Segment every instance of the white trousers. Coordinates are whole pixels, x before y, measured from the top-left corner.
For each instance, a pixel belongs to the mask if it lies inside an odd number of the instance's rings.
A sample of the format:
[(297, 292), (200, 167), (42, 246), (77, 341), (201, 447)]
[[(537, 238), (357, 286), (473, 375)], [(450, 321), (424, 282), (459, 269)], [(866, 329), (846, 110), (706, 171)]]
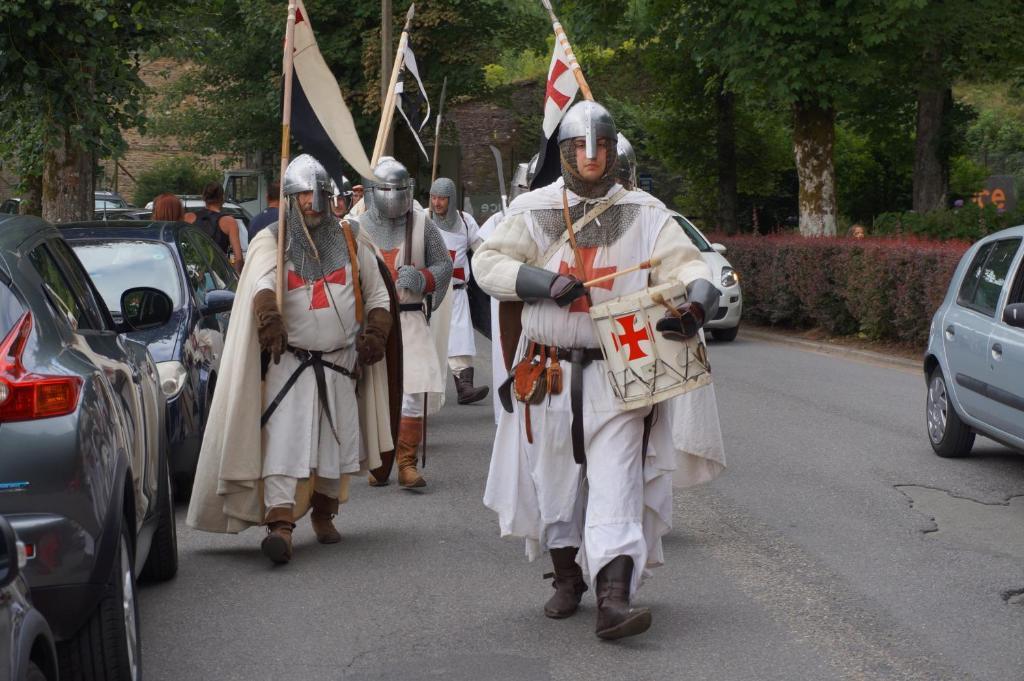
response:
[(468, 368), (473, 368), (473, 357), (468, 355), (459, 355), (455, 356), (450, 356), (448, 359), (449, 366), (452, 371), (456, 373)]
[[(282, 475), (269, 475), (264, 478), (264, 504), (268, 510), (275, 507), (294, 507), (298, 478)], [(340, 487), (338, 478), (324, 478), (316, 477), (314, 483), (314, 490), (331, 498), (337, 498)]]
[(424, 414), (424, 393), (414, 393), (412, 394), (403, 394), (403, 398), (401, 410), (401, 416), (406, 417), (422, 417)]

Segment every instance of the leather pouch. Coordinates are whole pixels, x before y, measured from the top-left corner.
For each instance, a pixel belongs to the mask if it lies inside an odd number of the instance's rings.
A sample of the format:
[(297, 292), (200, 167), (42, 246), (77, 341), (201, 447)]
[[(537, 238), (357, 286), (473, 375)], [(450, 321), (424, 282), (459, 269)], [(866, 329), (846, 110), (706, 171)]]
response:
[(524, 358), (512, 368), (513, 382), (513, 393), (516, 399), (527, 404), (541, 404), (548, 391), (547, 357), (543, 353), (543, 348), (539, 352), (536, 344), (531, 342), (529, 349)]

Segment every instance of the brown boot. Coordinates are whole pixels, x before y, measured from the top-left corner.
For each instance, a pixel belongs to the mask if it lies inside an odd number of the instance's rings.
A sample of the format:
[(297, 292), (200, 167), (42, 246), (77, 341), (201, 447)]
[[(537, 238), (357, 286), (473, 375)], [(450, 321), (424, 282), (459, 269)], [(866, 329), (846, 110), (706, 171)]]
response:
[(474, 368), (470, 367), (457, 372), (452, 373), (457, 391), (457, 401), (459, 405), (470, 404), (479, 401), (486, 397), (489, 391), (487, 386), (474, 387)]
[(324, 544), (333, 544), (341, 541), (341, 536), (334, 526), (332, 520), (337, 513), (339, 502), (338, 498), (332, 498), (318, 492), (314, 492), (311, 501), (311, 523), (319, 543)]
[(290, 507), (273, 507), (267, 511), (265, 522), (267, 526), (268, 533), (261, 543), (261, 550), (271, 561), (277, 564), (286, 564), (292, 559), (292, 532), (295, 526), (292, 520), (293, 512)]
[(578, 547), (552, 548), (550, 552), (554, 572), (546, 575), (555, 577), (552, 585), (555, 589), (555, 593), (547, 602), (544, 607), (544, 612), (547, 617), (558, 619), (566, 618), (574, 614), (578, 608), (582, 596), (588, 589), (582, 577), (582, 570), (575, 560), (578, 551)]
[(634, 567), (632, 558), (627, 556), (618, 556), (598, 572), (595, 585), (598, 608), (596, 630), (597, 637), (608, 640), (622, 638), (643, 633), (651, 626), (652, 618), (648, 608), (630, 608), (629, 595), (632, 574)]
[(379, 468), (371, 469), (368, 475), (368, 482), (370, 486), (381, 487), (389, 485), (389, 479), (395, 458), (395, 450), (387, 452), (382, 452), (381, 455), (382, 464)]
[(398, 477), (400, 486), (404, 488), (416, 488), (423, 487), (427, 484), (417, 470), (417, 449), (422, 440), (423, 432), (423, 417), (402, 417), (399, 430), (396, 457), (398, 465)]

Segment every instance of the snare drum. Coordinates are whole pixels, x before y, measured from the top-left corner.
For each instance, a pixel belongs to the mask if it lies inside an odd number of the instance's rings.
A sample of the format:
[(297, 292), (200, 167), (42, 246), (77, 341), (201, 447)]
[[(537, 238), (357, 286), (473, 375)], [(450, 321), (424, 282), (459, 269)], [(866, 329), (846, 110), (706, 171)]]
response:
[(684, 342), (664, 338), (654, 327), (669, 309), (657, 300), (663, 300), (674, 308), (686, 302), (686, 286), (679, 282), (652, 287), (591, 307), (590, 315), (606, 361), (607, 376), (624, 409), (634, 409), (652, 405), (712, 383), (706, 347), (700, 334)]

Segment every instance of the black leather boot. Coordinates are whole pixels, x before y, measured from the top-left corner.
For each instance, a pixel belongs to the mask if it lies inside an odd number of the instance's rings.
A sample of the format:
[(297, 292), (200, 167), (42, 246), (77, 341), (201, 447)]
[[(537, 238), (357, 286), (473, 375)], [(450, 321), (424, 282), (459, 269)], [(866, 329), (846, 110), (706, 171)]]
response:
[(596, 631), (597, 637), (608, 640), (618, 639), (643, 633), (651, 626), (652, 618), (649, 609), (645, 608), (630, 609), (629, 596), (632, 574), (634, 567), (632, 558), (628, 556), (618, 556), (598, 572), (595, 584), (598, 609)]
[(473, 383), (474, 379), (474, 368), (470, 367), (457, 372), (453, 372), (453, 376), (457, 391), (457, 400), (458, 404), (470, 404), (482, 400), (489, 392), (489, 388), (485, 386), (474, 387)]
[(583, 594), (588, 589), (582, 577), (582, 570), (575, 560), (578, 551), (577, 547), (551, 549), (550, 553), (554, 572), (544, 575), (554, 577), (552, 585), (555, 589), (555, 593), (547, 602), (544, 607), (544, 612), (547, 617), (558, 619), (567, 618), (576, 612)]

